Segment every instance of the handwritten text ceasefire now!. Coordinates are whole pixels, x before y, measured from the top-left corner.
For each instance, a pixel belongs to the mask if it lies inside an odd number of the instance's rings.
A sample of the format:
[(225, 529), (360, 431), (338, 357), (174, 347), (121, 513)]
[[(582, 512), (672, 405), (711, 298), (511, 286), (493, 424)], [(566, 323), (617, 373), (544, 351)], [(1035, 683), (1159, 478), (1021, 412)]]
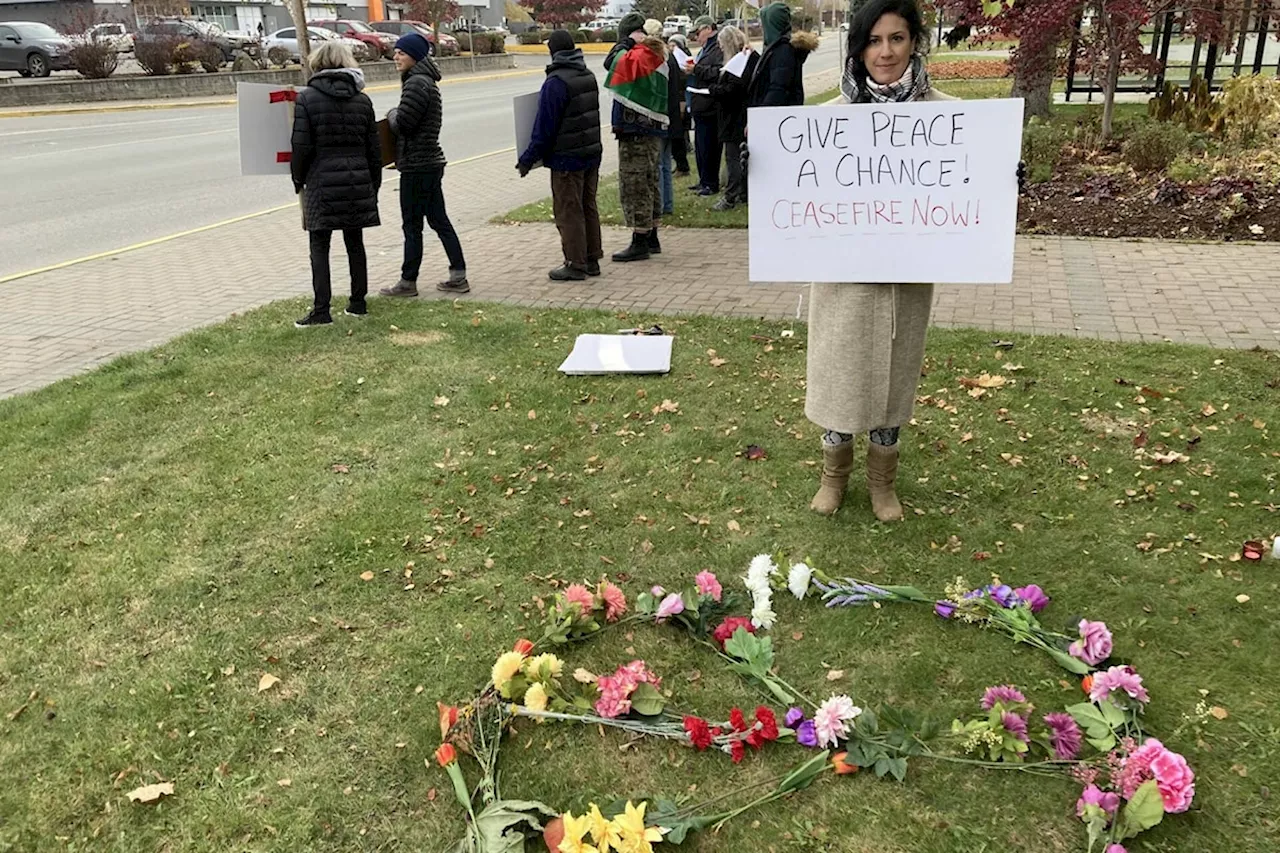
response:
[[(967, 155), (954, 150), (964, 145), (964, 111), (923, 118), (875, 110), (863, 127), (870, 132), (870, 146), (856, 142), (851, 116), (810, 117), (792, 114), (778, 124), (778, 142), (788, 154), (814, 154), (801, 161), (794, 183), (798, 190), (836, 185), (849, 188), (889, 188), (912, 187), (948, 189), (969, 183)], [(904, 226), (965, 227), (980, 222), (980, 202), (937, 203), (928, 195), (907, 202), (902, 199), (866, 199), (818, 202), (780, 198), (773, 206), (770, 219), (775, 228)], [(845, 152), (832, 162), (831, 151)], [(817, 163), (826, 163), (826, 174), (821, 173)], [(855, 146), (861, 153), (849, 151)]]

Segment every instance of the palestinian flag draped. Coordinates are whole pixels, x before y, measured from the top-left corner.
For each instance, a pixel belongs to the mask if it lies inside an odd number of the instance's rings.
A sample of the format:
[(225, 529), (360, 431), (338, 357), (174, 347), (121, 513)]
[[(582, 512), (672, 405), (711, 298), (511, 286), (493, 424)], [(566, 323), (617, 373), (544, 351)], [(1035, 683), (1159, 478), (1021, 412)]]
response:
[(606, 77), (604, 87), (609, 90), (615, 100), (664, 127), (668, 124), (667, 108), (668, 90), (668, 66), (661, 52), (642, 42), (626, 52), (618, 54)]

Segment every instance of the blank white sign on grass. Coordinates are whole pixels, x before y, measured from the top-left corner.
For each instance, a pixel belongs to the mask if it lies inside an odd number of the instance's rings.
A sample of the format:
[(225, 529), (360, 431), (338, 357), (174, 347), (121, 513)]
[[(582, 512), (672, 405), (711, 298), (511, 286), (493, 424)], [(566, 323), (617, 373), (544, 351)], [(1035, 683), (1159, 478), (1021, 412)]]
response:
[(641, 374), (664, 374), (670, 371), (673, 337), (665, 335), (618, 335), (584, 334), (577, 337), (572, 351), (558, 369), (567, 375)]

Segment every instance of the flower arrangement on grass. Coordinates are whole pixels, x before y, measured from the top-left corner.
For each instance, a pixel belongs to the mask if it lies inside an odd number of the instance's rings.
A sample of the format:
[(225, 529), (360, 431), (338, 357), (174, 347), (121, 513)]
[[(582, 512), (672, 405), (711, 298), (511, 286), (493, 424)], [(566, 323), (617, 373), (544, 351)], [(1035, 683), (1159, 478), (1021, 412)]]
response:
[[(1150, 697), (1141, 675), (1128, 664), (1109, 663), (1115, 640), (1104, 623), (1078, 619), (1074, 636), (1045, 629), (1038, 620), (1051, 598), (1036, 584), (1013, 588), (997, 579), (976, 589), (958, 577), (940, 597), (913, 588), (832, 578), (806, 562), (794, 563), (784, 578), (774, 558), (763, 554), (754, 557), (743, 580), (751, 600), (751, 616), (735, 613), (739, 600), (709, 571), (700, 571), (686, 588), (669, 591), (658, 585), (635, 597), (633, 612), (620, 588), (604, 579), (592, 589), (582, 584), (566, 585), (547, 612), (547, 629), (536, 643), (523, 638), (493, 661), (490, 683), (470, 704), (460, 707), (437, 703), (443, 743), (436, 755), (469, 819), (459, 850), (521, 850), (510, 840), (543, 831), (550, 849), (566, 853), (650, 851), (657, 845), (682, 843), (688, 836), (807, 787), (825, 773), (849, 776), (864, 768), (879, 778), (905, 779), (909, 759), (933, 760), (1077, 780), (1081, 786), (1075, 812), (1086, 827), (1090, 851), (1102, 843), (1105, 853), (1125, 853), (1124, 843), (1192, 804), (1196, 778), (1186, 759), (1143, 731), (1141, 720)], [(1044, 650), (1061, 666), (1080, 675), (1086, 701), (1041, 715), (1016, 684), (993, 685), (983, 690), (974, 716), (954, 720), (947, 730), (912, 712), (890, 707), (874, 713), (843, 693), (815, 703), (777, 674), (772, 639), (764, 633), (778, 623), (772, 596), (778, 584), (802, 602), (815, 589), (828, 608), (909, 603), (930, 606), (948, 622), (998, 628), (1016, 641)], [(735, 764), (769, 744), (791, 742), (816, 752), (786, 775), (759, 784), (766, 792), (728, 811), (720, 810), (722, 798), (695, 804), (656, 799), (590, 806), (584, 814), (559, 813), (541, 803), (500, 798), (496, 765), (504, 731), (520, 719), (618, 728), (635, 736), (672, 741), (699, 752), (722, 751)], [(727, 666), (788, 707), (781, 719), (769, 705), (760, 705), (750, 714), (734, 706), (724, 721), (669, 711), (660, 676), (643, 660), (632, 660), (599, 677), (579, 667), (571, 672), (561, 656), (538, 647), (567, 646), (625, 622), (642, 622), (677, 629), (719, 656)], [(458, 762), (459, 753), (471, 756), (480, 767), (480, 782), (469, 790)]]

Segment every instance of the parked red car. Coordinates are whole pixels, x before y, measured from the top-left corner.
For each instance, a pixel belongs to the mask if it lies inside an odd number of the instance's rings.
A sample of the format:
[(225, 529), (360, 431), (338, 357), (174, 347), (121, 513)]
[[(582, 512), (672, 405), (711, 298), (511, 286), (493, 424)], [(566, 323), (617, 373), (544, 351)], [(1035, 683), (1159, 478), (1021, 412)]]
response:
[(370, 26), (382, 33), (390, 34), (398, 39), (402, 35), (417, 32), (425, 37), (434, 48), (437, 56), (457, 56), (460, 52), (460, 47), (456, 38), (446, 33), (438, 34), (428, 25), (423, 22), (408, 20), (371, 22)]
[(390, 58), (394, 51), (395, 38), (386, 33), (376, 31), (367, 23), (358, 20), (342, 19), (334, 20), (318, 20), (308, 22), (335, 32), (341, 36), (358, 40), (367, 44), (375, 55), (379, 57)]

